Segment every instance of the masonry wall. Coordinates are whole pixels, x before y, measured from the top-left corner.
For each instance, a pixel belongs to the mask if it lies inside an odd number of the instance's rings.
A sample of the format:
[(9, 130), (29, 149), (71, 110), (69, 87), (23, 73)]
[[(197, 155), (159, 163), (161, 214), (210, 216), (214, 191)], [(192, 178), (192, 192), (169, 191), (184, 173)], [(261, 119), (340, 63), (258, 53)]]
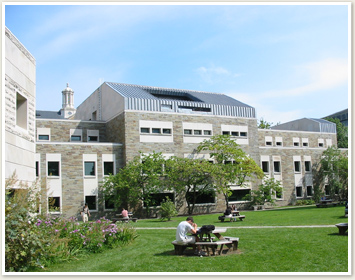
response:
[(5, 138), (5, 178), (10, 178), (15, 171), (19, 181), (29, 185), (35, 181), (35, 108), (36, 86), (36, 63), (34, 58), (15, 36), (5, 27), (5, 62), (5, 89), (4, 110), (5, 120), (4, 124)]

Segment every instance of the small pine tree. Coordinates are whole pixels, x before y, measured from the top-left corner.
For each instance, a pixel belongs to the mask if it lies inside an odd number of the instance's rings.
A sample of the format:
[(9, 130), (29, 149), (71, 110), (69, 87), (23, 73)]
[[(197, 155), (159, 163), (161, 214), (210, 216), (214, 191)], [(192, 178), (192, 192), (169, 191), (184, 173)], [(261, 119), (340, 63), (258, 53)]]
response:
[(176, 209), (175, 205), (173, 201), (171, 201), (169, 197), (165, 197), (167, 198), (161, 203), (161, 220), (168, 219), (166, 220), (170, 221), (172, 217), (176, 216), (178, 213)]

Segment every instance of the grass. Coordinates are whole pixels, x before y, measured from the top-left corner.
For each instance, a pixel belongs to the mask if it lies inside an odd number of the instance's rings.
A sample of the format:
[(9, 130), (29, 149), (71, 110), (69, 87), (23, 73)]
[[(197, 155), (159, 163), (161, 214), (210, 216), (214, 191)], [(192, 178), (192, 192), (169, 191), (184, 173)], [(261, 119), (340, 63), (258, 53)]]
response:
[[(164, 222), (157, 220), (139, 220), (136, 225), (139, 236), (133, 243), (120, 249), (112, 249), (99, 254), (93, 254), (80, 260), (60, 263), (47, 268), (45, 272), (200, 272), (348, 272), (348, 236), (338, 236), (338, 230), (334, 225), (341, 222), (348, 222), (344, 215), (344, 206), (328, 208), (318, 208), (314, 206), (294, 209), (265, 211), (245, 212), (246, 218), (243, 222), (227, 223), (218, 222), (218, 214), (195, 216), (195, 220), (199, 225), (206, 224), (214, 224), (218, 226), (228, 226), (227, 235), (240, 238), (238, 250), (235, 254), (211, 257), (179, 256), (174, 255), (173, 248), (171, 241), (175, 239), (175, 229), (179, 221), (184, 220), (186, 217), (175, 217), (174, 221)], [(247, 228), (247, 226), (267, 226), (280, 226), (301, 225), (333, 225), (334, 227), (267, 228)], [(158, 229), (145, 229), (151, 226)], [(162, 227), (171, 227), (174, 229), (166, 229)]]

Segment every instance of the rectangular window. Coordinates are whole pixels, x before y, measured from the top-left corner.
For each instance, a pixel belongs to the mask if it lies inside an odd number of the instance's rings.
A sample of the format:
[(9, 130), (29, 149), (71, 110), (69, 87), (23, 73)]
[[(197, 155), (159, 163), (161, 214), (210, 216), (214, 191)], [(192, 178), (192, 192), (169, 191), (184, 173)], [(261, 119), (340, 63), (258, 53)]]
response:
[(36, 177), (39, 177), (39, 163), (40, 162), (36, 161), (36, 166), (35, 167), (36, 171), (35, 169), (36, 175)]
[(250, 194), (250, 189), (234, 189), (236, 190), (232, 190), (232, 194), (231, 195), (228, 199), (230, 201), (245, 201), (246, 199), (245, 197)]
[(104, 162), (104, 175), (106, 175), (106, 176), (114, 174), (114, 162)]
[(307, 196), (312, 196), (313, 194), (313, 187), (311, 186), (307, 186), (306, 191), (307, 189)]
[(237, 131), (232, 131), (231, 134), (232, 136), (237, 137), (239, 136), (239, 132)]
[(48, 169), (48, 176), (59, 176), (60, 172), (59, 167), (59, 162), (55, 161), (48, 161), (47, 165)]
[(60, 212), (60, 197), (48, 197), (48, 208), (49, 212)]
[(307, 147), (308, 146), (308, 142), (304, 142), (306, 143), (303, 143), (303, 147)]
[(79, 135), (71, 135), (71, 141), (79, 141), (80, 143), (81, 139), (81, 136)]
[(27, 129), (27, 99), (20, 94), (18, 92), (16, 95), (16, 125), (24, 129)]
[[(175, 202), (174, 201), (174, 193), (153, 193), (155, 194), (151, 194), (150, 197), (151, 206), (156, 207), (157, 207), (161, 206), (161, 202), (162, 204), (166, 199), (167, 196), (171, 201)], [(144, 207), (148, 206), (145, 203), (144, 202)]]
[(192, 135), (192, 130), (190, 129), (185, 129), (184, 132), (185, 135)]
[(280, 161), (274, 161), (274, 173), (280, 173), (281, 171)]
[(93, 195), (89, 196), (85, 196), (85, 203), (89, 204), (88, 205), (88, 207), (90, 211), (95, 210), (93, 211), (97, 210), (97, 197)]
[(309, 161), (305, 161), (305, 171), (307, 172), (311, 172), (311, 162)]
[(299, 146), (299, 142), (294, 142), (294, 146), (297, 146), (295, 147)]
[(110, 209), (115, 209), (114, 200), (114, 196), (112, 195), (110, 196), (105, 196), (105, 210)]
[[(196, 198), (196, 204), (202, 204), (211, 203), (215, 203), (215, 192), (213, 191), (209, 191), (211, 192), (195, 192)], [(188, 192), (186, 195), (186, 200), (188, 200), (191, 204), (193, 201), (194, 197), (194, 193), (192, 192)]]
[(323, 147), (324, 145), (324, 143), (318, 143), (319, 145), (319, 147)]
[(43, 141), (49, 141), (49, 135), (38, 135), (38, 140)]
[(282, 142), (276, 142), (276, 146), (282, 146)]
[(222, 131), (222, 134), (225, 135), (230, 135), (230, 132), (228, 131)]
[(269, 173), (269, 162), (267, 161), (262, 161), (262, 169), (264, 173)]
[(160, 134), (161, 133), (161, 129), (159, 128), (152, 128), (152, 133), (155, 134)]
[(302, 197), (303, 195), (302, 188), (303, 190), (302, 186), (296, 186), (296, 197)]
[(84, 172), (85, 176), (93, 176), (97, 175), (95, 173), (95, 162), (84, 162), (84, 167), (85, 171)]
[(165, 128), (163, 128), (163, 134), (171, 134), (171, 129)]
[(98, 140), (98, 136), (88, 136), (88, 142), (97, 142)]
[(210, 130), (204, 130), (204, 135), (212, 135), (212, 131)]
[(268, 141), (266, 143), (267, 146), (272, 146), (272, 142)]
[(240, 132), (240, 136), (243, 137), (247, 137), (247, 132)]
[(283, 193), (282, 188), (280, 191), (276, 191), (276, 199), (282, 199), (283, 195)]
[(202, 135), (202, 130), (194, 130), (194, 135)]
[(150, 128), (148, 128), (142, 127), (141, 129), (141, 133), (150, 133)]
[(301, 172), (301, 165), (300, 161), (294, 161), (294, 171), (297, 172)]

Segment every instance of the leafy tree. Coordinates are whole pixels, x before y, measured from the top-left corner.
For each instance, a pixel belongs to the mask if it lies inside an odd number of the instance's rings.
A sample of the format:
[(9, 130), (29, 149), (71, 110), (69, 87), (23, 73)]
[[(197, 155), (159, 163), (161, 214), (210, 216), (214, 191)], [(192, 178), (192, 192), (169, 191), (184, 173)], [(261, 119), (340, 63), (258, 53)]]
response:
[(235, 185), (242, 186), (254, 177), (260, 179), (264, 176), (263, 172), (253, 159), (249, 157), (229, 135), (216, 135), (202, 142), (197, 148), (197, 152), (205, 151), (209, 151), (210, 157), (214, 159), (216, 163), (212, 173), (211, 172), (211, 177), (216, 187), (218, 193), (222, 193), (224, 195), (227, 208), (229, 203), (228, 199), (232, 192), (230, 185)]
[(331, 198), (334, 199), (339, 195), (340, 200), (346, 200), (348, 197), (348, 157), (347, 153), (341, 151), (334, 146), (328, 148), (323, 152), (321, 160), (320, 160), (318, 169), (316, 173), (316, 178), (320, 179), (317, 183), (318, 187), (322, 183), (329, 185), (329, 193)]
[(276, 195), (281, 193), (282, 189), (280, 181), (277, 180), (273, 178), (266, 178), (263, 183), (259, 185), (257, 190), (253, 190), (250, 192), (252, 193), (245, 196), (245, 199), (251, 201), (251, 205), (263, 205), (267, 202), (272, 203), (270, 204), (275, 205), (274, 200), (275, 202), (275, 197)]
[(188, 209), (188, 214), (192, 214), (194, 210), (195, 205), (198, 198), (205, 194), (210, 193), (214, 190), (211, 178), (211, 174), (214, 168), (212, 164), (205, 160), (193, 159), (185, 158), (173, 157), (166, 161), (166, 180), (165, 184), (171, 188), (179, 195), (184, 196)]
[(111, 175), (105, 179), (101, 187), (102, 192), (104, 193), (105, 197), (111, 197), (114, 202), (116, 207), (135, 208), (142, 202), (146, 205), (146, 215), (149, 216), (150, 208), (152, 204), (152, 199), (151, 195), (160, 192), (162, 188), (162, 184), (163, 168), (165, 160), (161, 153), (154, 152), (147, 155), (140, 152), (140, 156), (137, 156), (124, 167), (115, 175)]
[(325, 120), (332, 122), (336, 124), (337, 136), (337, 140), (338, 148), (348, 148), (348, 127), (344, 126), (340, 121), (339, 119), (335, 118), (325, 118)]
[(270, 129), (270, 127), (274, 124), (269, 122), (265, 121), (262, 117), (258, 123), (258, 128), (265, 129)]

